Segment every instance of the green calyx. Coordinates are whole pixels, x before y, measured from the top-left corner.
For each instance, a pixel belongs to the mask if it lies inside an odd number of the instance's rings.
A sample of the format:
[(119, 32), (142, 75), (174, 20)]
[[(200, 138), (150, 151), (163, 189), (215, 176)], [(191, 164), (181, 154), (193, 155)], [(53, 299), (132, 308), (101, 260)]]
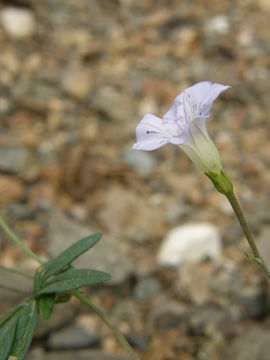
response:
[(218, 173), (211, 172), (205, 173), (211, 180), (216, 189), (221, 193), (225, 195), (227, 195), (233, 193), (233, 185), (230, 179), (224, 171), (223, 169)]

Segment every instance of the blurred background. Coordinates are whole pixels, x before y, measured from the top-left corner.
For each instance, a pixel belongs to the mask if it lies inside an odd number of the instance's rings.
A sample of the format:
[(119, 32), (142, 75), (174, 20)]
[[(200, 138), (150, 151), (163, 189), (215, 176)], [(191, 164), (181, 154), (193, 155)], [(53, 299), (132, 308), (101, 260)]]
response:
[[(8, 0), (0, 2), (0, 213), (29, 247), (45, 259), (55, 255), (78, 239), (96, 231), (102, 231), (104, 235), (99, 244), (79, 261), (78, 266), (102, 269), (111, 273), (114, 279), (103, 287), (93, 288), (88, 293), (93, 302), (101, 306), (111, 320), (115, 322), (144, 360), (190, 360), (269, 359), (270, 344), (269, 288), (265, 277), (255, 264), (249, 263), (244, 254), (249, 249), (226, 199), (214, 190), (208, 178), (195, 169), (192, 163), (176, 146), (168, 145), (153, 152), (131, 151), (137, 123), (147, 111), (160, 117), (167, 111), (176, 95), (192, 84), (202, 80), (210, 80), (232, 85), (214, 104), (208, 126), (209, 132), (220, 151), (225, 168), (234, 182), (236, 191), (266, 262), (270, 265), (270, 85), (269, 58), (270, 2), (266, 0), (221, 1), (217, 0), (145, 0), (35, 0), (15, 1)], [(28, 360), (66, 360), (73, 359), (122, 360), (128, 358), (109, 330), (94, 315), (75, 302), (56, 306), (51, 320), (47, 323), (40, 321)], [(0, 312), (4, 312), (26, 295), (32, 285), (1, 269)], [(2, 231), (1, 236), (0, 264), (31, 272), (37, 266), (5, 237)]]

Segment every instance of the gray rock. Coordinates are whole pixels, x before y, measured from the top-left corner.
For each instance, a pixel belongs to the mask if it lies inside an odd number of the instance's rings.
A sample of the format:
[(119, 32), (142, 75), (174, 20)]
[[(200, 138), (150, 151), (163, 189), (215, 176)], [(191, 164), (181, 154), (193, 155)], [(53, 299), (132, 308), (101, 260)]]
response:
[(99, 346), (102, 338), (98, 335), (91, 332), (85, 328), (79, 325), (72, 325), (53, 333), (49, 338), (46, 347), (50, 350), (67, 350), (87, 348)]
[(192, 335), (199, 336), (205, 336), (214, 340), (222, 340), (231, 330), (235, 325), (236, 320), (231, 312), (230, 314), (230, 309), (224, 311), (224, 310), (213, 307), (202, 308), (196, 307), (191, 314), (188, 319), (188, 323), (189, 331)]
[(106, 115), (109, 119), (117, 121), (127, 121), (131, 118), (133, 111), (133, 105), (130, 98), (127, 94), (120, 93), (116, 88), (109, 86), (103, 86), (96, 91), (92, 96), (93, 105), (97, 110)]
[[(98, 244), (74, 262), (74, 265), (79, 268), (86, 268), (102, 270), (111, 274), (113, 280), (109, 283), (119, 284), (126, 280), (134, 270), (134, 265), (132, 262), (121, 250), (114, 239), (108, 239), (107, 237), (103, 237)], [(92, 228), (79, 224), (59, 210), (53, 210), (50, 217), (48, 235), (49, 242), (48, 245), (48, 251), (51, 256), (55, 256), (72, 244), (78, 240), (95, 232)]]
[(153, 331), (158, 329), (162, 331), (169, 329), (183, 327), (186, 322), (187, 318), (189, 315), (189, 310), (188, 306), (172, 300), (164, 296), (164, 298), (158, 300), (152, 307), (147, 319), (146, 326), (148, 335), (151, 336), (153, 333)]
[(58, 91), (55, 83), (35, 82), (25, 81), (21, 81), (12, 90), (15, 105), (19, 105), (18, 106), (28, 110), (43, 114), (46, 114), (49, 108), (49, 106), (55, 99), (59, 97)]
[(183, 201), (179, 200), (179, 203), (171, 205), (170, 207), (166, 209), (164, 216), (166, 223), (170, 224), (174, 224), (178, 221), (191, 213), (192, 209), (193, 208), (189, 205), (183, 203)]
[(266, 314), (268, 309), (267, 296), (266, 289), (259, 287), (250, 286), (248, 287), (241, 288), (236, 289), (236, 296), (238, 300), (240, 305), (243, 309), (243, 316), (250, 318), (262, 318)]
[(36, 24), (33, 12), (29, 9), (10, 6), (3, 8), (0, 14), (0, 19), (3, 27), (6, 32), (10, 35), (15, 38), (22, 38), (31, 36), (34, 33)]
[[(0, 268), (0, 316), (22, 301), (28, 296), (32, 293), (32, 280), (10, 272), (3, 268)], [(19, 270), (21, 269), (16, 269)]]
[(6, 172), (16, 174), (21, 172), (27, 168), (31, 163), (32, 159), (31, 154), (24, 146), (14, 146), (0, 145), (0, 170)]
[(149, 277), (150, 278), (146, 278), (139, 280), (134, 289), (134, 295), (135, 299), (136, 299), (143, 302), (148, 301), (152, 299), (160, 293), (162, 289), (162, 285), (161, 284), (157, 279)]
[(133, 301), (128, 299), (124, 299), (122, 300), (118, 300), (114, 307), (113, 308), (110, 314), (110, 320), (116, 324), (124, 323), (128, 324), (131, 329), (134, 324), (140, 317), (140, 313), (139, 306)]
[(88, 359), (95, 360), (128, 360), (128, 358), (124, 356), (120, 355), (114, 355), (106, 354), (105, 352), (101, 351), (88, 350), (68, 351), (45, 352), (39, 348), (34, 349), (27, 355), (26, 360), (75, 360), (73, 359), (80, 360), (90, 360)]
[(132, 347), (141, 351), (145, 351), (146, 350), (148, 346), (148, 340), (140, 336), (136, 333), (134, 332), (130, 332), (125, 336), (127, 340)]
[(162, 243), (158, 253), (157, 260), (159, 265), (172, 266), (177, 266), (184, 261), (190, 261), (197, 262), (207, 257), (214, 258), (220, 257), (222, 250), (222, 244), (219, 232), (217, 228), (211, 224), (205, 223), (192, 223), (177, 227), (170, 231)]
[(9, 115), (11, 114), (13, 109), (13, 105), (11, 101), (8, 99), (4, 97), (0, 97), (0, 115), (3, 116)]
[(265, 329), (255, 326), (248, 329), (243, 333), (234, 339), (227, 348), (221, 358), (223, 360), (252, 360), (256, 359), (263, 360), (269, 360), (270, 346), (270, 331)]
[(47, 336), (54, 331), (61, 329), (69, 324), (73, 322), (79, 311), (79, 308), (74, 306), (71, 302), (66, 303), (60, 303), (55, 305), (51, 316), (49, 322), (40, 317), (37, 328), (35, 332), (35, 338), (39, 339), (43, 338)]
[(149, 174), (155, 169), (156, 165), (156, 161), (154, 157), (151, 153), (144, 151), (139, 151), (131, 149), (127, 149), (123, 152), (122, 156), (124, 163), (125, 163), (131, 167), (138, 173), (142, 175), (146, 175)]

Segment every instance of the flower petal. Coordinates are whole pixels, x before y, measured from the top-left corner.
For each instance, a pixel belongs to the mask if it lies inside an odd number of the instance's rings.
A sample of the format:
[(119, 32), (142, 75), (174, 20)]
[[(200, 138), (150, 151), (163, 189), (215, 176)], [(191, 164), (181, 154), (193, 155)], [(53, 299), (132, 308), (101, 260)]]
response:
[(146, 114), (143, 118), (139, 124), (136, 129), (136, 134), (137, 142), (133, 145), (132, 149), (143, 150), (153, 150), (158, 148), (168, 143), (168, 138), (164, 135), (163, 128), (162, 120), (155, 116), (150, 114)]
[(222, 92), (228, 89), (231, 86), (224, 85), (217, 83), (213, 83), (209, 81), (202, 81), (188, 88), (182, 93), (180, 94), (186, 97), (190, 103), (191, 107), (196, 110), (197, 113), (196, 116), (201, 117), (209, 117), (209, 112), (212, 106), (213, 102), (220, 94)]
[(146, 140), (138, 142), (137, 142), (133, 144), (132, 149), (139, 150), (151, 151), (156, 149), (168, 143), (168, 140), (163, 138), (158, 138), (154, 139)]

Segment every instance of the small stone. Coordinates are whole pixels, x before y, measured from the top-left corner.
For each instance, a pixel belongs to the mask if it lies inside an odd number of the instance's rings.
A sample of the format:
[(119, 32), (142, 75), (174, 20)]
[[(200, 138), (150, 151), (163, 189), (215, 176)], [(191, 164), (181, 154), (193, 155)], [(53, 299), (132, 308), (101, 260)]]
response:
[(106, 115), (109, 119), (117, 121), (126, 121), (131, 119), (133, 110), (133, 104), (130, 98), (127, 94), (121, 93), (115, 88), (110, 86), (103, 86), (96, 91), (92, 96), (93, 106), (101, 113)]
[(101, 340), (100, 336), (91, 332), (84, 327), (80, 325), (72, 325), (53, 333), (49, 338), (47, 345), (48, 350), (67, 350), (87, 348), (98, 346), (100, 345)]
[(61, 83), (63, 90), (68, 94), (74, 97), (82, 100), (86, 98), (91, 88), (91, 83), (90, 79), (89, 74), (86, 70), (78, 68), (79, 69), (70, 69), (64, 72)]
[(145, 278), (140, 280), (136, 285), (134, 291), (134, 298), (142, 302), (151, 300), (161, 292), (162, 288), (161, 284), (157, 279), (149, 277), (150, 278)]
[(49, 322), (40, 317), (37, 328), (35, 332), (35, 338), (40, 339), (46, 337), (54, 331), (69, 325), (75, 318), (78, 313), (78, 308), (74, 306), (71, 302), (66, 303), (60, 303), (55, 305), (51, 316)]
[(189, 261), (198, 262), (206, 258), (216, 258), (220, 257), (222, 250), (222, 244), (220, 235), (218, 229), (210, 223), (191, 223), (177, 227), (170, 231), (162, 243), (158, 253), (157, 260), (159, 265), (170, 266), (177, 266), (184, 261)]
[(24, 188), (21, 182), (20, 181), (9, 176), (0, 175), (0, 205), (4, 205), (13, 201), (18, 200), (22, 198), (24, 194)]
[[(110, 273), (112, 277), (110, 283), (119, 284), (126, 280), (134, 271), (134, 264), (119, 248), (115, 240), (103, 237), (96, 246), (80, 257), (74, 262), (74, 266), (81, 268), (90, 268), (104, 271)], [(66, 215), (58, 209), (54, 209), (52, 212), (50, 218), (48, 239), (49, 237), (48, 250), (49, 254), (54, 257), (68, 247), (80, 239), (94, 233), (90, 226), (81, 225)]]
[(0, 170), (10, 173), (15, 174), (22, 172), (31, 162), (31, 155), (29, 151), (23, 146), (14, 146), (0, 145)]
[(255, 326), (248, 329), (243, 333), (234, 339), (229, 345), (226, 349), (224, 353), (220, 360), (252, 360), (256, 359), (265, 360), (269, 360), (270, 346), (270, 331), (265, 329)]
[(20, 38), (29, 37), (34, 34), (36, 24), (33, 12), (31, 10), (24, 8), (20, 8), (9, 6), (11, 7), (4, 7), (1, 12), (0, 15), (1, 22), (4, 29), (8, 34), (15, 38)]
[(206, 28), (207, 32), (212, 33), (219, 35), (224, 35), (229, 31), (230, 25), (228, 19), (228, 17), (224, 15), (219, 15), (214, 17), (209, 21), (207, 21)]
[(145, 175), (149, 174), (153, 171), (156, 166), (156, 161), (153, 155), (148, 152), (143, 151), (139, 151), (131, 149), (128, 149), (123, 152), (122, 156), (124, 163), (132, 167), (135, 171), (141, 175)]
[(235, 291), (237, 291), (236, 295), (239, 302), (243, 309), (243, 315), (248, 318), (261, 318), (267, 313), (268, 309), (267, 298), (267, 294), (265, 290), (261, 287), (253, 287), (249, 286), (251, 287), (239, 288)]
[(211, 290), (209, 285), (211, 282), (212, 264), (208, 264), (208, 267), (203, 264), (184, 263), (178, 270), (178, 275), (174, 285), (176, 292), (180, 298), (188, 301), (199, 306), (205, 304), (210, 303), (211, 297)]
[(129, 342), (132, 347), (139, 350), (140, 351), (144, 351), (147, 349), (148, 345), (148, 343), (146, 339), (138, 335), (137, 333), (133, 332), (129, 332), (126, 336), (127, 341)]
[(159, 299), (157, 303), (152, 307), (147, 320), (146, 327), (150, 336), (154, 330), (158, 329), (162, 331), (165, 330), (185, 326), (186, 320), (189, 315), (187, 306), (178, 302), (169, 299), (165, 297), (163, 299)]
[(168, 208), (165, 212), (164, 216), (166, 223), (170, 224), (174, 224), (175, 223), (186, 216), (189, 215), (192, 210), (192, 207), (188, 205), (184, 204), (181, 200), (180, 204), (174, 204)]
[(67, 351), (59, 351), (45, 352), (40, 349), (34, 349), (27, 354), (26, 360), (72, 360), (76, 359), (77, 360), (87, 360), (91, 359), (92, 360), (128, 360), (128, 358), (124, 356), (120, 355), (111, 355), (99, 350), (81, 350), (71, 351), (73, 350)]

